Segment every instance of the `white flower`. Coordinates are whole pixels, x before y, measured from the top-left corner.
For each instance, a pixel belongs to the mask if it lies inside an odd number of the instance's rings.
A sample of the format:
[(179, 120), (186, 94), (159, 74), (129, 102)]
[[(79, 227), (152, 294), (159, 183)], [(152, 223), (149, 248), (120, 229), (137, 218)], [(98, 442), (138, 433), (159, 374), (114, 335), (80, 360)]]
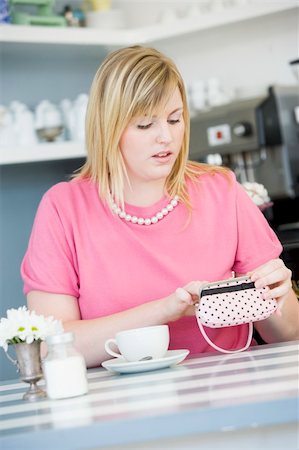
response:
[(261, 184), (253, 182), (253, 183), (248, 182), (244, 182), (242, 185), (249, 196), (257, 206), (261, 206), (262, 205), (270, 202), (270, 197), (269, 197), (267, 189)]
[(16, 344), (22, 342), (31, 343), (34, 341), (43, 341), (49, 335), (62, 333), (63, 331), (62, 323), (51, 316), (49, 317), (45, 317), (41, 315), (37, 315), (34, 311), (30, 311), (24, 306), (17, 309), (11, 309), (7, 310), (7, 318), (0, 318), (0, 345), (6, 352), (9, 344)]

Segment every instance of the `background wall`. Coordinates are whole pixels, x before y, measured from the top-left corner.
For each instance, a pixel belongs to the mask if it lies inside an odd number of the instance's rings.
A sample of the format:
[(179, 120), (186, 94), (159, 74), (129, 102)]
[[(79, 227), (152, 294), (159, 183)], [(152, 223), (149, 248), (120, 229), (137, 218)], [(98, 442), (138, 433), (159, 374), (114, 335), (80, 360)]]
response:
[[(249, 93), (264, 92), (270, 84), (295, 84), (295, 80), (288, 66), (289, 61), (298, 57), (298, 22), (293, 10), (250, 21), (200, 32), (183, 37), (169, 39), (152, 44), (176, 60), (187, 83), (195, 79), (206, 80), (211, 77), (218, 77), (225, 88)], [(87, 92), (96, 69), (109, 49), (96, 47), (23, 45), (21, 52), (18, 44), (0, 45), (0, 104), (8, 105), (12, 100), (20, 100), (32, 107), (45, 98), (57, 103), (64, 98), (74, 99), (80, 92)], [(82, 164), (82, 160), (63, 161), (5, 166), (0, 166), (0, 316), (4, 316), (8, 307), (16, 307), (25, 304), (19, 272), (20, 264), (26, 248), (36, 209), (42, 195), (50, 186), (59, 181), (67, 179), (70, 173)], [(0, 355), (1, 379), (15, 378), (16, 374), (14, 367), (6, 361), (5, 356), (1, 350)]]
[(251, 93), (263, 91), (271, 84), (295, 84), (296, 80), (288, 65), (289, 61), (298, 58), (299, 40), (299, 29), (298, 15), (291, 11), (276, 14), (217, 28), (211, 29), (173, 40), (167, 40), (157, 43), (157, 47), (175, 59), (181, 70), (187, 83), (198, 78), (204, 80), (214, 76), (219, 78), (223, 87), (234, 91), (240, 89), (245, 92)]

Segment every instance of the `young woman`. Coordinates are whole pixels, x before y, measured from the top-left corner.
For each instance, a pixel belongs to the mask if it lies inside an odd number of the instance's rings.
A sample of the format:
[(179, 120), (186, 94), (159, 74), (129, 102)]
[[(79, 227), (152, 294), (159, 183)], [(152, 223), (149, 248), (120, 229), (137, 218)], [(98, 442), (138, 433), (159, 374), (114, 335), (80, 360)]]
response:
[[(64, 322), (64, 328), (75, 332), (77, 346), (84, 355), (88, 366), (94, 366), (109, 358), (104, 349), (104, 342), (120, 330), (168, 323), (171, 337), (170, 349), (189, 348), (192, 353), (212, 351), (199, 332), (193, 308), (202, 281), (214, 281), (229, 278), (233, 270), (238, 275), (250, 273), (256, 287), (267, 287), (266, 297), (277, 299), (280, 312), (255, 325), (265, 342), (298, 339), (298, 302), (291, 288), (291, 274), (279, 257), (282, 247), (262, 214), (238, 183), (230, 170), (188, 161), (189, 119), (186, 95), (182, 78), (173, 62), (155, 49), (134, 46), (115, 51), (106, 58), (95, 75), (90, 94), (86, 122), (87, 161), (79, 173), (70, 181), (57, 184), (45, 194), (38, 209), (29, 244), (21, 269), (29, 307), (40, 314), (52, 315)], [(243, 347), (247, 338), (247, 325), (206, 330), (213, 342), (229, 350)]]

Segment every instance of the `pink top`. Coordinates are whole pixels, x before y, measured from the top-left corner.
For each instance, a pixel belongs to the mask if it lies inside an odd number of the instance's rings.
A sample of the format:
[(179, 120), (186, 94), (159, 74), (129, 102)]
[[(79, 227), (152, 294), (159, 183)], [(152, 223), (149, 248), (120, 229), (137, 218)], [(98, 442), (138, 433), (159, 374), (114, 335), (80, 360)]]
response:
[[(21, 267), (25, 294), (32, 290), (71, 295), (77, 297), (82, 319), (89, 319), (110, 315), (171, 294), (175, 289), (195, 280), (215, 281), (231, 277), (231, 271), (244, 274), (271, 259), (280, 256), (282, 247), (263, 215), (231, 174), (231, 180), (221, 174), (200, 176), (199, 183), (187, 182), (193, 209), (191, 221), (187, 224), (188, 212), (182, 203), (155, 225), (142, 226), (125, 221), (112, 214), (108, 206), (100, 200), (96, 184), (88, 180), (75, 180), (59, 183), (46, 192), (38, 208), (28, 248)], [(214, 351), (202, 338), (195, 317), (185, 317), (170, 324), (171, 349), (188, 348), (193, 353)], [(207, 333), (216, 344), (228, 349), (235, 349), (245, 345), (247, 337), (247, 325), (218, 329), (207, 329)], [(140, 217), (152, 217), (169, 202), (166, 196), (150, 207), (137, 207), (125, 204), (126, 213)]]

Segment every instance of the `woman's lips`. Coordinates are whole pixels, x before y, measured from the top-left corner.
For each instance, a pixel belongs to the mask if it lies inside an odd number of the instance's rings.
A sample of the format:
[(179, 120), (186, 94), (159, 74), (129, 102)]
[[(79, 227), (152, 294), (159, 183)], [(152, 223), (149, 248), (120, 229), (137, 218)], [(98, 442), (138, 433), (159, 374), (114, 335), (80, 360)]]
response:
[(172, 160), (172, 156), (173, 156), (172, 152), (164, 151), (162, 152), (160, 152), (154, 155), (153, 154), (153, 159), (159, 164), (169, 164)]
[(169, 151), (163, 151), (158, 153), (154, 155), (153, 154), (153, 158), (157, 159), (161, 159), (162, 160), (167, 158), (171, 156), (173, 154)]

